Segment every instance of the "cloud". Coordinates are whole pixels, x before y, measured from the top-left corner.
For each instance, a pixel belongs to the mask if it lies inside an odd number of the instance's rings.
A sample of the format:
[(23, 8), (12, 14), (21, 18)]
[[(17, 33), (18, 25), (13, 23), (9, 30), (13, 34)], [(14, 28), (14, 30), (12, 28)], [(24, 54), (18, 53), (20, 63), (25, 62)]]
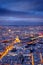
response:
[(34, 22), (43, 22), (43, 18), (23, 18), (11, 17), (5, 16), (7, 17), (0, 17), (0, 21), (10, 21), (8, 22), (17, 21), (21, 21), (19, 22), (23, 21)]
[[(21, 22), (21, 21), (26, 21), (26, 22), (43, 22), (43, 0), (0, 0), (0, 21), (4, 23), (4, 21), (9, 23), (9, 22), (13, 22), (13, 21), (15, 22), (15, 21), (20, 21)], [(8, 21), (10, 21), (8, 22)]]
[(27, 11), (31, 10), (34, 11), (32, 10), (37, 11), (43, 11), (43, 0), (0, 0), (0, 7), (8, 9), (15, 11), (15, 10), (18, 11)]

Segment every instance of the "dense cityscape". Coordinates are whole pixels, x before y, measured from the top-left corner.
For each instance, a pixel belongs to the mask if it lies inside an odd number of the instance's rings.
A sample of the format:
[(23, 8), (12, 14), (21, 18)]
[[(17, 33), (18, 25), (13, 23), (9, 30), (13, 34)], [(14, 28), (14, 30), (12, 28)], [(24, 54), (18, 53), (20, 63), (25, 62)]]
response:
[(0, 0), (0, 65), (43, 65), (43, 0)]
[(43, 26), (0, 26), (0, 65), (43, 65)]

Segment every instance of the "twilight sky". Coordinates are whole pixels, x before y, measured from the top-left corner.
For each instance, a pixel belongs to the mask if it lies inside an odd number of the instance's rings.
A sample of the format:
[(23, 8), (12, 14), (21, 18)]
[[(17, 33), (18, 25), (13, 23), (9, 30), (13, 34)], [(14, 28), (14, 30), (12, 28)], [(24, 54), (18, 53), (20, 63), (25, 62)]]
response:
[(24, 22), (24, 21), (29, 23), (30, 22), (40, 22), (38, 23), (43, 22), (43, 0), (0, 0), (0, 25), (3, 24), (10, 24), (14, 23), (14, 24), (18, 22), (18, 21), (23, 22)]

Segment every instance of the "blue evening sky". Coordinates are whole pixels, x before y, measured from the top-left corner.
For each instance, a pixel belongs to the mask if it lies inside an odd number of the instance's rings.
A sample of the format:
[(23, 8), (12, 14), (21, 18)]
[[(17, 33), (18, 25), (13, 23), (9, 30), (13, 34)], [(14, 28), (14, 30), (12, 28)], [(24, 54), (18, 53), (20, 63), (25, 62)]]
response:
[(14, 23), (15, 25), (15, 23), (20, 21), (21, 22), (25, 22), (23, 21), (28, 22), (43, 22), (43, 0), (0, 0), (0, 25), (3, 24), (10, 24)]

